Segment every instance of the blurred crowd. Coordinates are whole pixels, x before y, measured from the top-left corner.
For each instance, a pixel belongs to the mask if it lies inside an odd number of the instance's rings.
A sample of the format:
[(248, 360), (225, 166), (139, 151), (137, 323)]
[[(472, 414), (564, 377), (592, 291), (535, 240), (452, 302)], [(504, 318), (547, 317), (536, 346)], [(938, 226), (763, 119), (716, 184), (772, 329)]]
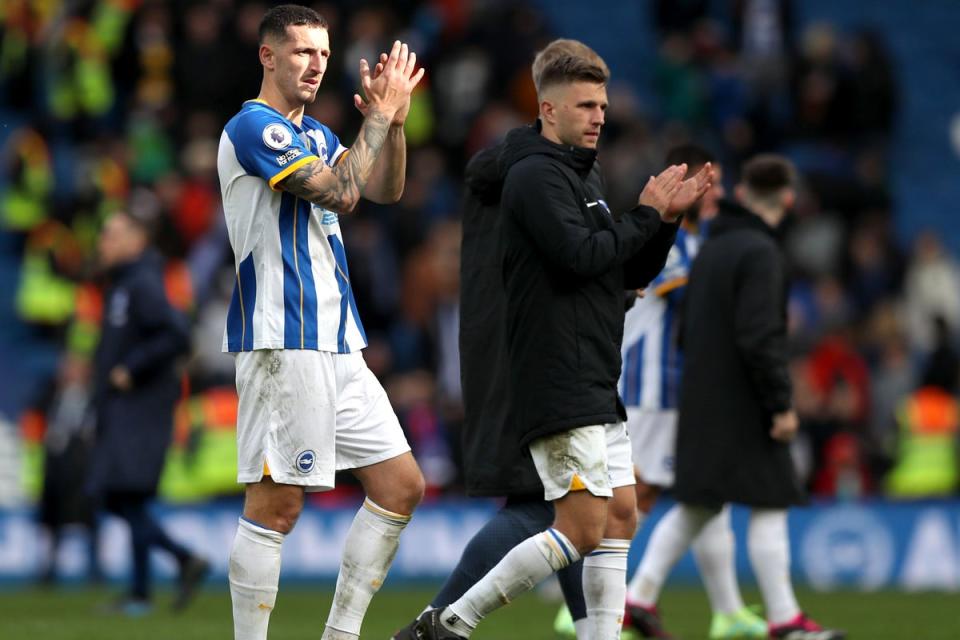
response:
[[(895, 139), (899, 99), (896, 68), (880, 33), (798, 22), (789, 0), (650, 0), (648, 22), (635, 26), (654, 46), (649, 86), (630, 86), (613, 78), (600, 158), (614, 211), (631, 205), (648, 175), (658, 172), (668, 148), (688, 140), (710, 148), (720, 158), (728, 194), (743, 160), (756, 152), (776, 150), (793, 158), (803, 175), (802, 195), (784, 235), (793, 275), (790, 314), (796, 404), (804, 427), (795, 460), (813, 494), (828, 496), (936, 496), (958, 492), (957, 338), (960, 334), (960, 269), (934, 230), (920, 232), (910, 246), (894, 233), (894, 219), (908, 214), (890, 190), (889, 150)], [(57, 369), (37, 372), (42, 381), (18, 421), (38, 484), (42, 459), (81, 445), (91, 432), (78, 406), (97, 339), (102, 285), (96, 259), (96, 234), (105, 215), (122, 208), (160, 223), (156, 244), (167, 260), (167, 295), (192, 318), (193, 342), (163, 493), (174, 499), (235, 492), (232, 422), (236, 415), (232, 359), (219, 351), (235, 272), (220, 205), (215, 156), (222, 126), (260, 87), (256, 29), (268, 3), (255, 0), (86, 0), (79, 2), (7, 0), (0, 11), (0, 75), (3, 176), (0, 183), (0, 229), (19, 265), (11, 289), (18, 321), (31, 328), (33, 339), (57, 346), (64, 353)], [(434, 494), (459, 491), (459, 429), (462, 422), (458, 366), (459, 214), (463, 168), (471, 154), (496, 142), (510, 128), (534, 121), (537, 106), (529, 69), (534, 52), (559, 35), (593, 43), (602, 33), (555, 33), (549, 5), (502, 0), (395, 0), (391, 2), (310, 2), (329, 21), (333, 54), (318, 99), (307, 111), (349, 143), (361, 120), (352, 104), (361, 56), (371, 60), (397, 37), (409, 42), (429, 72), (416, 92), (406, 130), (410, 152), (405, 195), (396, 206), (361, 204), (355, 215), (341, 218), (358, 304), (370, 342), (365, 359), (385, 385)]]

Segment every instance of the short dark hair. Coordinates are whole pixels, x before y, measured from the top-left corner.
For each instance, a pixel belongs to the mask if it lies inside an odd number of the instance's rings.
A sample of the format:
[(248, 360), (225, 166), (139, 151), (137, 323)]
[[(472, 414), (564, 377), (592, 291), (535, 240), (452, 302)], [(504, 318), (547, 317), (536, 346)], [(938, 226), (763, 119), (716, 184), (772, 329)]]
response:
[(797, 179), (797, 172), (792, 162), (784, 156), (773, 154), (760, 154), (747, 161), (742, 170), (741, 182), (755, 195), (761, 197), (771, 196), (783, 189), (795, 186)]
[(327, 29), (328, 25), (327, 20), (314, 10), (300, 5), (285, 4), (274, 7), (266, 12), (259, 26), (259, 40), (261, 44), (269, 37), (273, 37), (282, 41), (286, 39), (286, 27), (291, 26), (309, 26)]
[(135, 209), (127, 209), (114, 212), (114, 215), (120, 216), (124, 218), (130, 223), (131, 227), (142, 233), (149, 243), (156, 235), (159, 224), (159, 220), (155, 214)]
[(709, 162), (712, 163), (716, 160), (714, 155), (709, 151), (703, 147), (692, 143), (684, 143), (671, 148), (666, 154), (665, 163), (667, 166), (683, 164), (687, 164), (689, 170), (697, 167), (701, 167)]
[(578, 82), (589, 82), (599, 84), (606, 84), (610, 76), (607, 66), (599, 56), (593, 59), (577, 55), (562, 55), (544, 65), (540, 78), (540, 84), (539, 88), (541, 92), (550, 86)]

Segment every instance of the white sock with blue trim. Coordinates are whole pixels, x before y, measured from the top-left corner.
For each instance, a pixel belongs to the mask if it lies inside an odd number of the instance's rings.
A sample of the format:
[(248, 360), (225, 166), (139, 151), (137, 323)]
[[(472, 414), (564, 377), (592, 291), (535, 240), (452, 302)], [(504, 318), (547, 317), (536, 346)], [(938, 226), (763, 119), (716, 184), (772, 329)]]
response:
[(281, 563), (281, 546), (284, 539), (284, 534), (257, 525), (241, 517), (230, 555), (228, 575), (232, 604), (235, 640), (266, 640), (270, 614), (275, 604)]
[(553, 573), (579, 560), (580, 556), (570, 541), (558, 530), (550, 528), (525, 540), (516, 546), (495, 566), (460, 598), (441, 613), (441, 620), (449, 630), (463, 637), (470, 637), (480, 620), (534, 586)]
[(397, 551), (400, 534), (410, 520), (410, 516), (394, 513), (384, 509), (367, 498), (357, 513), (348, 532), (344, 549), (334, 597), (322, 640), (351, 640), (359, 637), (362, 621), (371, 600), (382, 584)]
[(619, 640), (622, 626), (626, 588), (627, 557), (631, 543), (630, 539), (612, 539), (604, 538), (593, 552), (585, 557), (583, 563), (583, 591), (589, 622), (589, 630), (591, 640)]

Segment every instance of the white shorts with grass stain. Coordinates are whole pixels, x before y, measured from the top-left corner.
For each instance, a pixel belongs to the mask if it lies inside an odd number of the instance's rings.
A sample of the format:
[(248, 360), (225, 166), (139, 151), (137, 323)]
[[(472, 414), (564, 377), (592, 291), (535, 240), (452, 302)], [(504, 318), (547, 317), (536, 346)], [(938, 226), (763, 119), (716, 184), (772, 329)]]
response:
[(545, 490), (545, 500), (552, 501), (562, 497), (571, 491), (586, 490), (598, 497), (611, 497), (613, 488), (635, 484), (631, 454), (631, 447), (625, 424), (619, 423), (581, 427), (539, 438), (530, 444), (530, 452)]
[(366, 365), (361, 353), (341, 354), (321, 351), (292, 350), (258, 350), (236, 354), (236, 377), (239, 400), (237, 427), (238, 457), (238, 483), (254, 483), (269, 475), (276, 483), (303, 486), (308, 491), (332, 490), (336, 471), (368, 466), (398, 456), (410, 449), (384, 389)]

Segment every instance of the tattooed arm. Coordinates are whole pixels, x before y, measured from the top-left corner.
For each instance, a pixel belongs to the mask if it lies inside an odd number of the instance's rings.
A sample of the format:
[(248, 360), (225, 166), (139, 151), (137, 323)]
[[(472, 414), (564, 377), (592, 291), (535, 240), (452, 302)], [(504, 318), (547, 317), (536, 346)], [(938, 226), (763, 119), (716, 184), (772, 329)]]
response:
[[(360, 82), (369, 101), (364, 101), (358, 94), (354, 94), (354, 103), (365, 116), (358, 138), (347, 154), (332, 169), (319, 160), (301, 167), (278, 184), (285, 190), (333, 211), (344, 213), (352, 211), (362, 195), (367, 195), (367, 187), (379, 158), (381, 167), (370, 195), (379, 201), (396, 201), (402, 192), (406, 161), (405, 139), (402, 124), (409, 106), (411, 93), (423, 76), (424, 69), (415, 70), (416, 56), (405, 43), (395, 41), (389, 55), (383, 54), (372, 75), (367, 60), (360, 60)], [(381, 155), (385, 145), (389, 151)]]
[(402, 122), (399, 126), (392, 123), (382, 152), (374, 164), (372, 173), (362, 194), (367, 199), (380, 204), (389, 204), (397, 202), (403, 194), (405, 181), (406, 161), (406, 142)]
[(378, 111), (371, 110), (365, 119), (356, 141), (342, 160), (333, 167), (327, 166), (323, 160), (314, 161), (299, 168), (279, 183), (280, 188), (304, 199), (339, 213), (348, 213), (355, 208), (372, 174), (374, 166), (386, 142), (391, 119)]

